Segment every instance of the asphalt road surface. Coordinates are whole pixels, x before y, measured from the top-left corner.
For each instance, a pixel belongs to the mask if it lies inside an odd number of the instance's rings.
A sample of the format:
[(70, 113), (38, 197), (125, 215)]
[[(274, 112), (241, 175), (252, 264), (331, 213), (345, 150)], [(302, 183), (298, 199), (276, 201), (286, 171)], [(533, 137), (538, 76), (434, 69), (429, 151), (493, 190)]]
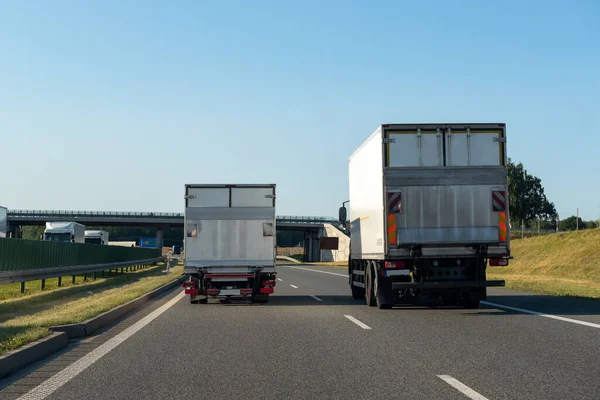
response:
[(211, 399), (216, 398), (285, 399), (600, 399), (600, 301), (565, 299), (492, 288), (487, 304), (476, 310), (408, 306), (385, 310), (369, 308), (363, 302), (351, 299), (344, 269), (296, 265), (279, 266), (276, 293), (266, 305), (230, 304), (194, 305), (177, 289), (102, 333), (70, 344), (64, 351), (0, 383), (4, 388), (0, 393), (1, 399)]

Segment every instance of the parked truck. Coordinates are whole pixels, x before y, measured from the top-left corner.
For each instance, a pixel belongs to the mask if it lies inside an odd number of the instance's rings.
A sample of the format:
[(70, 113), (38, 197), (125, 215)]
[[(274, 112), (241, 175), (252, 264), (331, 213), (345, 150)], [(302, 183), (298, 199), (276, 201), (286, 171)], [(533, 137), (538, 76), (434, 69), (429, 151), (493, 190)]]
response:
[[(349, 159), (349, 195), (351, 246), (348, 266), (349, 282), (353, 299), (365, 298), (368, 305), (389, 308), (396, 304), (425, 299), (441, 299), (444, 304), (476, 308), (487, 295), (487, 286), (504, 286), (504, 280), (486, 280), (486, 266), (508, 266), (510, 255), (510, 237), (507, 178), (506, 124), (389, 124), (380, 126)], [(340, 210), (340, 221), (346, 221), (346, 210), (343, 206)]]
[(90, 244), (109, 245), (109, 234), (107, 231), (99, 230), (85, 230), (84, 240), (86, 244)]
[(185, 188), (185, 205), (184, 272), (188, 279), (183, 285), (191, 303), (206, 303), (209, 297), (225, 299), (234, 298), (249, 298), (254, 302), (267, 303), (276, 283), (275, 260), (276, 253), (275, 242), (276, 217), (275, 210), (276, 186), (272, 184), (262, 185), (199, 185), (187, 184)]
[(46, 225), (43, 236), (43, 240), (50, 241), (80, 243), (84, 243), (85, 231), (85, 226), (75, 222), (47, 222)]

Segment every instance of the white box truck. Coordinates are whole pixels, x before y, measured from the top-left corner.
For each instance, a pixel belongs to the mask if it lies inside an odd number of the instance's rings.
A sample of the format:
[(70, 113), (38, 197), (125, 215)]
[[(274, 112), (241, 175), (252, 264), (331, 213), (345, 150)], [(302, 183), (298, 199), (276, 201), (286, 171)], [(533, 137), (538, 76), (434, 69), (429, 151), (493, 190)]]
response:
[[(505, 266), (510, 258), (510, 237), (507, 178), (506, 124), (475, 124), (389, 124), (380, 126), (349, 159), (349, 200), (351, 228), (351, 247), (348, 267), (350, 290), (354, 298), (365, 298), (368, 305), (389, 308), (397, 304), (430, 298), (441, 299), (445, 304), (476, 308), (486, 298), (488, 286), (504, 286), (504, 281), (486, 281), (486, 265)], [(340, 210), (340, 221), (347, 220), (343, 206)]]
[(86, 244), (90, 244), (109, 245), (109, 234), (107, 231), (99, 230), (85, 230), (84, 241)]
[(248, 298), (255, 302), (267, 302), (274, 289), (276, 283), (275, 260), (276, 223), (275, 208), (276, 188), (275, 184), (255, 185), (203, 185), (187, 184), (185, 188), (185, 205), (184, 272), (189, 278), (183, 285), (192, 303), (206, 303), (209, 297), (225, 299), (240, 297)]
[(85, 229), (84, 225), (74, 222), (47, 222), (46, 225), (43, 236), (43, 240), (50, 241), (80, 243), (84, 243)]

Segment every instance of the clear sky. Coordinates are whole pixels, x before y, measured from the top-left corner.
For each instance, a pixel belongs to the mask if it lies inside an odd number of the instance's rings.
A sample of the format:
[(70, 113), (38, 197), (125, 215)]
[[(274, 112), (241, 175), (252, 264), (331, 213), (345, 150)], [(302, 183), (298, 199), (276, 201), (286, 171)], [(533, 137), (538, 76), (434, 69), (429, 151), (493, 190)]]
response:
[(584, 219), (598, 219), (600, 206), (600, 2), (596, 1), (341, 1), (218, 1), (96, 1), (93, 6), (81, 1), (5, 1), (0, 4), (0, 204), (13, 208), (98, 210), (182, 211), (184, 183), (276, 183), (278, 187), (278, 214), (337, 216), (337, 209), (348, 196), (347, 158), (381, 123), (418, 122), (506, 122), (510, 157), (542, 179), (548, 198), (555, 203), (562, 219), (578, 210)]

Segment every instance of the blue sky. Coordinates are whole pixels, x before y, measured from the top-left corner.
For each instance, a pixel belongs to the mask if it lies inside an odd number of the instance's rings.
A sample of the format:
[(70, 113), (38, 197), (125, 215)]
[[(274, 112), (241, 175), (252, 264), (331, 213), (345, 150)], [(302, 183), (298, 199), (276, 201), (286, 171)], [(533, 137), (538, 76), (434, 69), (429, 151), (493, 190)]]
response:
[(379, 124), (413, 122), (506, 122), (509, 156), (540, 178), (562, 218), (577, 212), (586, 219), (597, 219), (600, 211), (600, 27), (600, 3), (593, 1), (530, 1), (348, 2), (344, 1), (256, 2), (145, 1), (51, 2), (3, 2), (0, 8), (0, 137), (1, 159), (0, 204), (13, 208), (163, 211), (182, 211), (184, 183), (278, 183), (278, 214), (336, 216), (338, 207), (348, 196), (347, 158)]

